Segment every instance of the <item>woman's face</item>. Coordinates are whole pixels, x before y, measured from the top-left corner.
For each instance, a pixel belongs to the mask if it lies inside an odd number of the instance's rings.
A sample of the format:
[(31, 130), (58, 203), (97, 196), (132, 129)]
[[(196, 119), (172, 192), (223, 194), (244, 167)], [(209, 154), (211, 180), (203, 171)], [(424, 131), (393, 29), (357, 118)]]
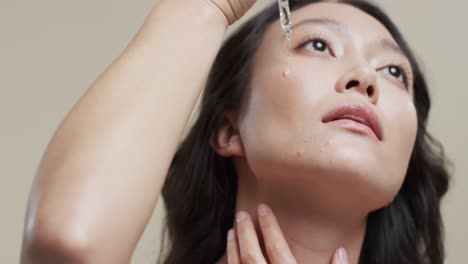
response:
[[(272, 23), (267, 30), (254, 60), (252, 78), (250, 82), (245, 105), (239, 119), (239, 131), (244, 149), (245, 160), (263, 195), (280, 197), (284, 201), (288, 200), (288, 193), (292, 192), (304, 202), (311, 201), (325, 206), (337, 203), (336, 192), (346, 201), (361, 199), (365, 210), (377, 209), (390, 203), (400, 188), (407, 170), (417, 131), (417, 118), (413, 98), (411, 66), (386, 28), (374, 18), (354, 7), (344, 4), (325, 2), (306, 6), (292, 13), (293, 29), (291, 42), (290, 67), (291, 71), (288, 76), (282, 75), (287, 66), (286, 44), (279, 22)], [(347, 111), (336, 117), (345, 121), (325, 122), (324, 117), (343, 105)], [(366, 129), (369, 125), (360, 126), (350, 120), (369, 122), (373, 113), (377, 120), (372, 130)]]

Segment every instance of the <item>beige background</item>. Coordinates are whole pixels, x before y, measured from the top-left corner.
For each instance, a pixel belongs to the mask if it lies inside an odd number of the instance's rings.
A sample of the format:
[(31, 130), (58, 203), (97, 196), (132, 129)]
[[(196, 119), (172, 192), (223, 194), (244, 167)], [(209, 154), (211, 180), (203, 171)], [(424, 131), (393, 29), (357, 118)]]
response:
[[(32, 179), (41, 156), (56, 127), (77, 99), (98, 76), (122, 51), (137, 31), (154, 4), (155, 0), (124, 1), (120, 0), (86, 0), (72, 1), (56, 0), (26, 1), (0, 0), (0, 187), (0, 263), (18, 263), (27, 197)], [(468, 74), (468, 2), (463, 0), (397, 0), (380, 1), (379, 2), (396, 22), (423, 63), (425, 71), (432, 89), (433, 109), (429, 124), (430, 130), (445, 146), (447, 154), (454, 161), (456, 168), (452, 189), (444, 201), (443, 210), (446, 225), (448, 257), (446, 264), (468, 263), (468, 253), (465, 240), (468, 235), (468, 212), (466, 205), (468, 201), (468, 170), (467, 145), (468, 125), (467, 110), (468, 88), (466, 82)], [(156, 212), (139, 245), (134, 259), (136, 263), (154, 263), (159, 243), (161, 206)], [(272, 0), (259, 0), (261, 6)]]

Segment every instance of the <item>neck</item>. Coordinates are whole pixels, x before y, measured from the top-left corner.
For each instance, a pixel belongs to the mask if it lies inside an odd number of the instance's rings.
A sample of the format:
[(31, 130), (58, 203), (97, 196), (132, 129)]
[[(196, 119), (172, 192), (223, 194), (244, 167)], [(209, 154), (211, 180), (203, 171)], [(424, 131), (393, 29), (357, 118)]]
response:
[[(340, 208), (336, 206), (332, 209), (332, 206), (322, 206), (319, 204), (301, 202), (295, 199), (289, 200), (290, 197), (280, 196), (277, 189), (274, 193), (278, 195), (269, 195), (262, 191), (254, 182), (246, 182), (240, 178), (236, 208), (236, 212), (240, 210), (248, 212), (251, 216), (257, 230), (258, 237), (265, 256), (266, 256), (257, 217), (257, 206), (261, 203), (265, 203), (270, 206), (278, 221), (284, 236), (297, 262), (302, 263), (329, 264), (335, 251), (340, 247), (344, 247), (347, 252), (350, 264), (358, 264), (366, 230), (367, 214), (362, 210), (357, 210), (348, 206)], [(225, 255), (219, 263), (222, 264), (227, 263)], [(294, 197), (299, 196), (298, 192)], [(252, 179), (255, 177), (250, 177), (247, 179)]]
[(333, 253), (340, 247), (344, 247), (347, 251), (350, 264), (357, 264), (358, 262), (366, 229), (366, 217), (359, 220), (343, 219), (339, 219), (333, 220), (328, 217), (322, 217), (323, 214), (315, 212), (312, 214), (306, 214), (303, 212), (293, 215), (287, 210), (283, 210), (272, 205), (272, 209), (275, 214), (290, 248), (298, 263), (321, 263), (326, 264), (330, 263)]
[[(323, 217), (323, 214), (315, 212), (306, 214), (305, 210), (292, 214), (290, 208), (281, 208), (271, 203), (266, 202), (272, 209), (278, 221), (287, 242), (297, 262), (302, 263), (329, 264), (335, 251), (340, 247), (344, 247), (347, 252), (350, 264), (358, 264), (366, 229), (366, 217), (359, 219), (339, 219), (333, 220), (329, 217)], [(252, 216), (260, 241), (262, 238), (261, 233), (256, 212), (257, 207), (253, 204), (246, 204), (238, 203), (237, 211), (242, 210), (248, 212)], [(261, 244), (264, 254), (266, 254), (263, 243)]]

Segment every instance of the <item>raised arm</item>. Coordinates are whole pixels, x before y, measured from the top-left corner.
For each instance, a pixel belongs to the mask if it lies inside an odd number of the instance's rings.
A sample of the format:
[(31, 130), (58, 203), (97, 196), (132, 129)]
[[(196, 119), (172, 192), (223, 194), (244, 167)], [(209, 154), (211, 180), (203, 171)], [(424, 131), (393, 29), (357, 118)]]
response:
[(31, 190), (25, 224), (21, 263), (129, 263), (137, 243), (150, 217), (185, 126), (206, 79), (213, 61), (220, 47), (227, 25), (248, 9), (244, 3), (250, 2), (249, 8), (255, 0), (245, 1), (229, 14), (227, 0), (162, 0), (156, 5), (135, 37), (121, 54), (89, 88), (67, 115), (56, 131), (42, 158)]

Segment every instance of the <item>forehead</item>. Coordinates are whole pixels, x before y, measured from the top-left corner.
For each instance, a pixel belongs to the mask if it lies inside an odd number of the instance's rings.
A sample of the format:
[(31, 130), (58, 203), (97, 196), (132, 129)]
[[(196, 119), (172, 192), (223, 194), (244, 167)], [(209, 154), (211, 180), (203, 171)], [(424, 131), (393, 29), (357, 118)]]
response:
[[(356, 41), (360, 41), (373, 40), (379, 38), (386, 38), (391, 40), (396, 43), (388, 31), (377, 19), (357, 8), (348, 4), (332, 2), (320, 2), (307, 5), (292, 12), (292, 20), (293, 28), (295, 24), (307, 25), (307, 20), (314, 19), (326, 20), (338, 22), (340, 24), (334, 26), (347, 31), (351, 34)], [(281, 29), (276, 22), (268, 27), (269, 34), (282, 35)]]

